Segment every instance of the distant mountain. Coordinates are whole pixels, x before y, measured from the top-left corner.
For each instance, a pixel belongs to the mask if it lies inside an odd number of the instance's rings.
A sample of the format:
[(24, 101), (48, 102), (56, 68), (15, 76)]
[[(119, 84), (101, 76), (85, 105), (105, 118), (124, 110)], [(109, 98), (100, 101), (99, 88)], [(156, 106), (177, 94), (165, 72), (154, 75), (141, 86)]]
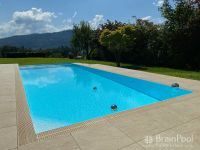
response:
[(0, 46), (9, 45), (19, 47), (25, 46), (23, 47), (27, 48), (31, 48), (36, 49), (43, 48), (41, 49), (50, 48), (56, 48), (62, 46), (66, 46), (70, 47), (70, 41), (72, 37), (72, 30), (68, 30), (64, 31), (52, 33), (35, 34), (25, 35), (14, 36), (6, 38), (0, 39)]

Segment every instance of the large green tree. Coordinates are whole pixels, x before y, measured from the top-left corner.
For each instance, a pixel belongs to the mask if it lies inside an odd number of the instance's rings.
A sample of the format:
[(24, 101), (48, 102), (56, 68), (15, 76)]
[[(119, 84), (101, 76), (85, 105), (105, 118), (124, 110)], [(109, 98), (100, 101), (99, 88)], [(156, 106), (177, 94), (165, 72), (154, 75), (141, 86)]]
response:
[(125, 54), (123, 54), (123, 56), (122, 60), (130, 63), (142, 65), (155, 65), (160, 63), (161, 53), (162, 42), (161, 41), (161, 25), (157, 25), (147, 20), (137, 19), (135, 23), (133, 25), (135, 29), (134, 36), (135, 40), (131, 40), (133, 41), (129, 47), (128, 51), (125, 52)]
[(200, 46), (199, 42), (200, 36), (200, 1), (198, 0), (175, 0), (175, 7), (174, 7), (170, 4), (169, 0), (165, 0), (163, 5), (160, 10), (164, 18), (166, 19), (164, 27), (166, 39), (169, 51), (171, 65), (175, 66), (176, 67), (186, 67), (190, 69), (195, 69), (200, 68)]
[(71, 42), (73, 49), (80, 51), (88, 60), (90, 56), (90, 53), (91, 55), (93, 49), (91, 48), (92, 42), (91, 44), (92, 39), (91, 41), (93, 31), (89, 23), (87, 22), (82, 21), (82, 22), (79, 23), (81, 24), (75, 24), (73, 28), (73, 36)]
[(121, 60), (121, 56), (123, 51), (127, 49), (135, 39), (134, 36), (135, 29), (134, 27), (130, 25), (126, 25), (126, 26), (119, 27), (115, 30), (104, 29), (100, 36), (100, 38), (99, 40), (101, 44), (105, 46), (114, 53), (115, 58), (117, 66), (120, 66)]

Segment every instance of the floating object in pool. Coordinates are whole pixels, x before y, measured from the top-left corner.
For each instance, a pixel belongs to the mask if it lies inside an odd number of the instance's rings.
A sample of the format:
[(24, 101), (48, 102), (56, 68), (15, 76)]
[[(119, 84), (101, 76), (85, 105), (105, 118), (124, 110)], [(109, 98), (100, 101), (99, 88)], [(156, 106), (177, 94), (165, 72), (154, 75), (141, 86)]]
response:
[(175, 87), (179, 87), (179, 84), (178, 83), (174, 83), (170, 86)]
[(116, 111), (118, 107), (116, 106), (118, 105), (113, 104), (111, 107), (112, 110)]
[(97, 87), (93, 87), (93, 90), (97, 90)]

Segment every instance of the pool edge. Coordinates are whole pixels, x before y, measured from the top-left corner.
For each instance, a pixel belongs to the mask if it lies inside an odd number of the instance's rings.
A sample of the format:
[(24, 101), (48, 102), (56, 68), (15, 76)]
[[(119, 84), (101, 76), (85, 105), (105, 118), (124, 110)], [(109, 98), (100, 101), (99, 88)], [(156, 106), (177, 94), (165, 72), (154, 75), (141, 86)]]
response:
[(20, 146), (23, 145), (43, 140), (56, 137), (62, 135), (81, 129), (91, 126), (92, 126), (102, 121), (106, 121), (129, 114), (130, 113), (147, 111), (151, 109), (160, 107), (168, 104), (181, 102), (185, 100), (189, 100), (189, 98), (195, 97), (197, 93), (198, 95), (200, 93), (194, 92), (190, 94), (181, 96), (171, 99), (167, 101), (162, 101), (155, 104), (153, 104), (134, 109), (129, 110), (115, 114), (87, 121), (73, 125), (44, 132), (37, 134), (35, 133), (30, 115), (29, 114), (29, 110), (26, 98), (24, 89), (19, 71), (19, 67), (17, 65), (16, 70), (16, 89), (17, 109), (17, 118), (18, 138), (18, 142)]
[(19, 66), (17, 65), (16, 64), (15, 73), (15, 86), (16, 94), (15, 92), (16, 100), (16, 105), (17, 111), (16, 109), (17, 119), (17, 124), (18, 140), (17, 142), (19, 146), (23, 145), (37, 141), (37, 137), (33, 127), (33, 125), (29, 112), (30, 112), (29, 109), (26, 98), (24, 89), (21, 78), (19, 70)]

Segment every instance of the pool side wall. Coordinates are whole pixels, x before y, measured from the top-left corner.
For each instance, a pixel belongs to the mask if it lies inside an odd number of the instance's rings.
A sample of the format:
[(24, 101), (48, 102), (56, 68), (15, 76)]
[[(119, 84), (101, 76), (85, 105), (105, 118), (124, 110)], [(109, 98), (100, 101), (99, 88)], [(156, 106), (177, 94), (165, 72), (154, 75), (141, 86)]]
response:
[(24, 89), (21, 78), (18, 65), (16, 65), (16, 70), (15, 68), (16, 74), (15, 72), (16, 90), (16, 96), (17, 114), (17, 121), (18, 139), (18, 144), (19, 146), (37, 141), (37, 137), (34, 130), (32, 122), (30, 115), (30, 112), (28, 106)]

